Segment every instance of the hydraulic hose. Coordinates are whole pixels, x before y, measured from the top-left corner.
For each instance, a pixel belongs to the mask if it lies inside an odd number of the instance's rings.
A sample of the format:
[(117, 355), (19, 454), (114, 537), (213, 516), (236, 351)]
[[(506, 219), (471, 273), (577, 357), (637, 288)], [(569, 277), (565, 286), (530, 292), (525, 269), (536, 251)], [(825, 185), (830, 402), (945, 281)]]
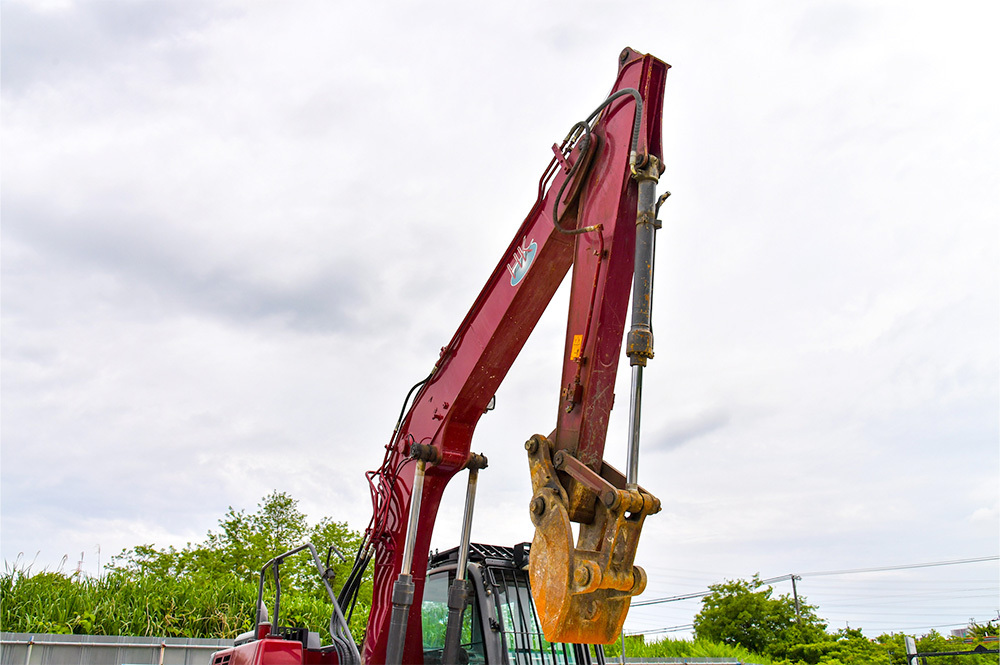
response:
[[(643, 111), (643, 101), (640, 93), (633, 88), (627, 88), (614, 93), (605, 100), (589, 115), (585, 121), (578, 122), (572, 127), (563, 144), (563, 149), (572, 140), (576, 141), (581, 133), (589, 143), (593, 127), (591, 123), (604, 109), (617, 99), (630, 94), (636, 103), (636, 111), (631, 139), (629, 160), (631, 171), (635, 172)], [(561, 185), (552, 209), (553, 223), (556, 229), (567, 235), (574, 235), (599, 230), (592, 226), (571, 230), (565, 229), (558, 223), (558, 209), (564, 191), (582, 160), (578, 160), (573, 166)]]

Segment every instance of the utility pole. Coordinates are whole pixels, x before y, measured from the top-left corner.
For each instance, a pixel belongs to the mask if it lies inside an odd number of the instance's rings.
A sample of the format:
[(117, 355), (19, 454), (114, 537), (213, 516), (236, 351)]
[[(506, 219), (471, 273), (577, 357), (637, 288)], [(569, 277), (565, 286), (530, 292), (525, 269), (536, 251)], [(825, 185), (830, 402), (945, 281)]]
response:
[(796, 581), (802, 579), (801, 577), (791, 573), (790, 577), (792, 585), (796, 619), (796, 624), (801, 624), (800, 608), (800, 604), (797, 592)]
[(626, 665), (625, 646), (625, 638), (624, 627), (621, 633), (621, 642), (620, 665)]

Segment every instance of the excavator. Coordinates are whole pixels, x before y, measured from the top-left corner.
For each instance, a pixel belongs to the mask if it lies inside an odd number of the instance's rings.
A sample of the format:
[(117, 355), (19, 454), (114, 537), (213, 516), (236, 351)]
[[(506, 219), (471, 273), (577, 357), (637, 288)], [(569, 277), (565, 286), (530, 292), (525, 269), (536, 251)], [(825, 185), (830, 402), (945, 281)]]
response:
[[(310, 543), (274, 558), (261, 571), (256, 625), (230, 648), (214, 653), (211, 665), (398, 664), (603, 664), (603, 647), (619, 637), (632, 599), (645, 589), (647, 576), (634, 560), (644, 519), (660, 510), (660, 500), (637, 483), (643, 369), (654, 355), (651, 319), (655, 234), (659, 209), (670, 193), (655, 193), (663, 167), (661, 133), (663, 94), (669, 64), (626, 47), (619, 56), (617, 76), (609, 95), (584, 119), (572, 125), (540, 177), (536, 201), (449, 343), (443, 348), (429, 375), (410, 389), (378, 470), (368, 472), (374, 511), (348, 578), (335, 598), (331, 585), (332, 570)], [(571, 269), (570, 299), (555, 427), (548, 435), (534, 434), (525, 444), (532, 489), (528, 510), (534, 529), (533, 540), (510, 548), (469, 542), (479, 472), (489, 464), (486, 456), (471, 452), (472, 435), (481, 416), (493, 407), (495, 393), (554, 294)], [(333, 644), (322, 646), (315, 631), (279, 625), (281, 591), (279, 567), (289, 556), (308, 550), (334, 607), (329, 628)], [(628, 449), (624, 473), (606, 463), (603, 456), (623, 339), (631, 370)], [(463, 470), (469, 473), (459, 546), (431, 556), (430, 541), (443, 490)], [(360, 651), (347, 628), (363, 578), (373, 561), (373, 597), (363, 644)], [(263, 602), (265, 581), (273, 576), (274, 610), (270, 621)]]

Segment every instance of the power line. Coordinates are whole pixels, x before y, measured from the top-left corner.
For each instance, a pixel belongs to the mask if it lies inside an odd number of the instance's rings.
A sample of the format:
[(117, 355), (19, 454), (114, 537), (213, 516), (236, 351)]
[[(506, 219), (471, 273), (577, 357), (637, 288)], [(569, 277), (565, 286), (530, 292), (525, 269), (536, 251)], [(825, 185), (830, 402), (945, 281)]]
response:
[(686, 624), (682, 625), (679, 625), (656, 629), (648, 630), (643, 630), (632, 632), (625, 632), (626, 637), (638, 635), (648, 635), (684, 631), (693, 629), (693, 624)]
[(877, 572), (919, 568), (923, 568), (993, 561), (1000, 559), (1000, 556), (992, 556), (915, 564), (907, 564), (892, 566), (840, 570), (834, 571), (822, 571), (802, 573), (801, 576), (820, 576)]
[(631, 607), (636, 607), (655, 604), (698, 598), (704, 597), (713, 591), (707, 590), (690, 594), (681, 595), (658, 599), (653, 599), (635, 602), (631, 602)]
[[(803, 573), (798, 576), (791, 574), (761, 580), (761, 584), (770, 584), (774, 582), (793, 579), (795, 577), (812, 577), (864, 573), (956, 565), (1000, 560), (1000, 555), (934, 562), (854, 569), (827, 571), (818, 571)], [(712, 590), (662, 598), (633, 602), (630, 606), (635, 607), (651, 605), (703, 597), (710, 594)]]
[[(949, 566), (994, 561), (1000, 560), (1000, 556), (991, 556), (920, 563), (852, 569), (821, 571), (815, 571), (798, 575), (791, 574), (760, 580), (762, 584), (770, 584), (781, 581), (800, 579), (806, 576), (813, 577), (858, 574), (876, 572)], [(660, 604), (668, 602), (701, 598), (713, 592), (709, 589), (705, 591), (631, 603), (633, 607)], [(687, 624), (663, 628), (630, 632), (625, 635), (644, 634), (648, 635), (681, 631), (692, 629), (693, 625)], [(965, 624), (946, 624), (921, 628), (945, 629)], [(992, 586), (988, 588), (962, 589), (967, 592), (993, 590)], [(912, 619), (916, 617), (911, 612), (897, 616), (906, 616)], [(911, 629), (916, 628), (907, 626)]]

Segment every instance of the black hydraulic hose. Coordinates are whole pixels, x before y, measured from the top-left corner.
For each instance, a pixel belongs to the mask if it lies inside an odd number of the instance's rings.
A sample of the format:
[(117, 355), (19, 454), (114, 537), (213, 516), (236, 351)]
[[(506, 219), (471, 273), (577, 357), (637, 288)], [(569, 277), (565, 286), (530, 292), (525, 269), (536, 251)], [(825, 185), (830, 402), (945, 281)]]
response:
[(418, 382), (411, 387), (404, 400), (396, 425), (395, 430), (398, 431), (404, 417), (408, 403), (415, 390), (421, 387), (429, 381), (433, 377), (434, 373), (433, 370), (426, 378)]
[(359, 594), (361, 582), (363, 578), (363, 575), (371, 559), (371, 554), (365, 557), (363, 565), (361, 567), (360, 572), (354, 586), (352, 593), (350, 605), (348, 609), (348, 622), (350, 622)]
[(554, 227), (563, 234), (574, 235), (582, 233), (592, 229), (581, 229), (571, 230), (565, 229), (558, 223), (558, 213), (559, 205), (566, 187), (580, 167), (585, 158), (585, 151), (591, 149), (590, 143), (591, 139), (591, 128), (587, 122), (577, 122), (570, 131), (565, 140), (563, 146), (564, 146), (576, 135), (582, 131), (583, 137), (577, 140), (576, 146), (580, 141), (586, 141), (586, 146), (579, 156), (578, 159), (567, 174), (559, 188), (557, 195), (552, 207), (552, 217)]
[(631, 150), (634, 154), (637, 151), (643, 110), (643, 101), (640, 93), (633, 88), (625, 88), (611, 95), (590, 114), (585, 122), (589, 123), (593, 119), (606, 107), (615, 100), (625, 95), (630, 95), (634, 98), (637, 108), (636, 116), (633, 125), (633, 130), (631, 146)]
[(435, 371), (433, 371), (424, 379), (413, 385), (408, 392), (405, 398), (391, 437), (388, 446), (390, 449), (395, 445), (399, 431), (405, 416), (410, 399), (414, 392), (429, 382), (434, 375)]
[(364, 544), (362, 543), (355, 558), (355, 562), (349, 575), (337, 597), (337, 601), (346, 617), (347, 622), (350, 622), (364, 576), (366, 570), (371, 559), (371, 554), (364, 554)]
[[(341, 608), (347, 615), (347, 620), (350, 621), (357, 599), (366, 569), (371, 560), (370, 543), (364, 537), (358, 548), (352, 569), (339, 594), (337, 600)], [(410, 399), (417, 390), (427, 383), (433, 376), (433, 370), (426, 378), (413, 385), (406, 395), (389, 444), (390, 449), (395, 444), (400, 427), (405, 416)]]
[[(613, 94), (606, 99), (588, 116), (586, 120), (575, 124), (567, 137), (567, 141), (582, 128), (586, 139), (590, 140), (590, 135), (592, 130), (591, 121), (615, 100), (626, 95), (632, 95), (636, 104), (636, 112), (634, 121), (630, 147), (630, 166), (634, 169), (636, 160), (643, 113), (643, 101), (640, 93), (635, 88), (625, 88)], [(558, 208), (565, 189), (580, 162), (578, 161), (567, 175), (559, 189), (553, 207), (553, 223), (556, 229), (567, 235), (574, 235), (596, 230), (596, 228), (588, 227), (572, 230), (565, 229), (558, 223)]]
[(350, 620), (364, 574), (371, 557), (363, 554), (364, 544), (362, 543), (356, 556), (354, 565), (338, 596), (337, 600), (342, 610), (347, 616), (348, 622)]

